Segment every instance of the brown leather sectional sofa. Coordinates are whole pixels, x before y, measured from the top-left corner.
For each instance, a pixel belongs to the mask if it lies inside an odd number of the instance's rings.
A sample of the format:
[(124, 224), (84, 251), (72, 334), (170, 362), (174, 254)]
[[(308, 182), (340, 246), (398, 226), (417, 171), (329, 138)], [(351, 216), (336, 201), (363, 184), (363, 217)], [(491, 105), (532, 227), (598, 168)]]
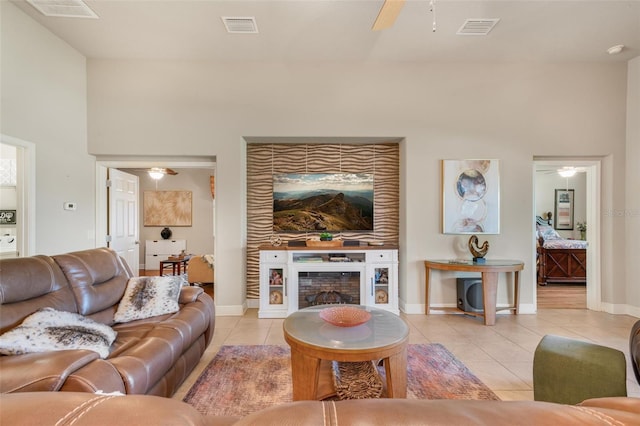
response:
[(200, 287), (182, 287), (178, 302), (180, 307), (178, 312), (115, 325), (113, 319), (132, 273), (124, 261), (111, 249), (99, 248), (53, 256), (38, 256), (0, 260), (0, 334), (19, 326), (24, 318), (44, 307), (80, 314), (112, 327), (118, 333), (106, 359), (101, 359), (96, 352), (85, 350), (67, 350), (15, 355), (0, 356), (0, 393), (44, 391), (95, 392), (119, 392), (127, 394), (145, 394), (169, 397), (173, 394), (197, 364), (213, 337), (215, 317), (213, 300)]
[(392, 399), (354, 400), (333, 402), (307, 401), (288, 403), (259, 411), (243, 418), (204, 416), (187, 404), (176, 400), (149, 396), (130, 395), (124, 396), (110, 396), (68, 392), (37, 392), (0, 395), (0, 424), (99, 426), (104, 425), (224, 425), (287, 426), (390, 425), (495, 425), (600, 425), (607, 426), (640, 425), (640, 399), (620, 397), (588, 400), (577, 406), (528, 401), (504, 401), (422, 400)]

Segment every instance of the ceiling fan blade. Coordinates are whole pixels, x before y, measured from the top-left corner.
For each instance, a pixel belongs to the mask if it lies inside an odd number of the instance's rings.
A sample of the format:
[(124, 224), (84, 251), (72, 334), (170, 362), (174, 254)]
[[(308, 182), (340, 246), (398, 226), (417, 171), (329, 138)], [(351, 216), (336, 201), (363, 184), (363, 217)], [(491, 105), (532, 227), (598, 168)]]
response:
[(166, 168), (164, 169), (166, 174), (171, 175), (176, 175), (179, 173), (175, 171), (174, 170), (169, 168)]
[(405, 0), (385, 0), (373, 25), (372, 30), (375, 31), (387, 29), (393, 25), (401, 10), (404, 5)]

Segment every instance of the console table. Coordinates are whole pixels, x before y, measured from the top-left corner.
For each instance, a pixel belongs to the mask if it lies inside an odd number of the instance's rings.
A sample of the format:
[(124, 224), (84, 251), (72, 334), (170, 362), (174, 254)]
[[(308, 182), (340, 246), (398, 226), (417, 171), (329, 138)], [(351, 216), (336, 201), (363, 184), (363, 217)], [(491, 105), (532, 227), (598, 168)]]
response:
[[(430, 314), (430, 270), (436, 270), (466, 272), (480, 272), (482, 277), (483, 299), (483, 313), (474, 313), (468, 312), (468, 314), (476, 316), (483, 316), (485, 325), (494, 325), (496, 317), (496, 310), (511, 310), (517, 315), (519, 311), (519, 271), (523, 270), (525, 264), (521, 261), (515, 260), (485, 260), (485, 263), (475, 263), (471, 261), (464, 262), (452, 260), (425, 260), (425, 314)], [(496, 309), (497, 299), (498, 275), (501, 272), (514, 272), (514, 306)]]

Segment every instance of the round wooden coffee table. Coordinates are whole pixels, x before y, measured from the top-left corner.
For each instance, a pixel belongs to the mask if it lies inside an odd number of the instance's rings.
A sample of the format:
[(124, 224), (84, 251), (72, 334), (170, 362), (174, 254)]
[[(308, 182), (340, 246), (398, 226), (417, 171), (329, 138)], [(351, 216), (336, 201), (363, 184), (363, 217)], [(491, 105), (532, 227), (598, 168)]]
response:
[(348, 305), (371, 312), (371, 320), (357, 327), (340, 327), (329, 324), (320, 318), (319, 311), (336, 305), (322, 305), (302, 309), (292, 314), (285, 319), (283, 326), (285, 339), (291, 348), (292, 377), (293, 387), (293, 400), (314, 400), (324, 396), (318, 392), (321, 362), (332, 361), (353, 362), (383, 359), (386, 374), (387, 398), (405, 398), (407, 382), (407, 354), (406, 350), (409, 332), (409, 328), (403, 319), (388, 311), (360, 305)]

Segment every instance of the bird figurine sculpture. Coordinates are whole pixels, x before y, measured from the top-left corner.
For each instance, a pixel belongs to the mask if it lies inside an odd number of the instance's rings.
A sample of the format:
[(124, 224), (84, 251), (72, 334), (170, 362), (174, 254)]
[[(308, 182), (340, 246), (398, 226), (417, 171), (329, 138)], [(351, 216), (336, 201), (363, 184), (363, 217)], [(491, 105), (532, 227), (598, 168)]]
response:
[(480, 247), (478, 244), (478, 238), (476, 235), (472, 235), (469, 240), (468, 245), (470, 251), (473, 256), (473, 261), (476, 263), (484, 263), (484, 257), (487, 253), (489, 248), (489, 244), (486, 240)]

